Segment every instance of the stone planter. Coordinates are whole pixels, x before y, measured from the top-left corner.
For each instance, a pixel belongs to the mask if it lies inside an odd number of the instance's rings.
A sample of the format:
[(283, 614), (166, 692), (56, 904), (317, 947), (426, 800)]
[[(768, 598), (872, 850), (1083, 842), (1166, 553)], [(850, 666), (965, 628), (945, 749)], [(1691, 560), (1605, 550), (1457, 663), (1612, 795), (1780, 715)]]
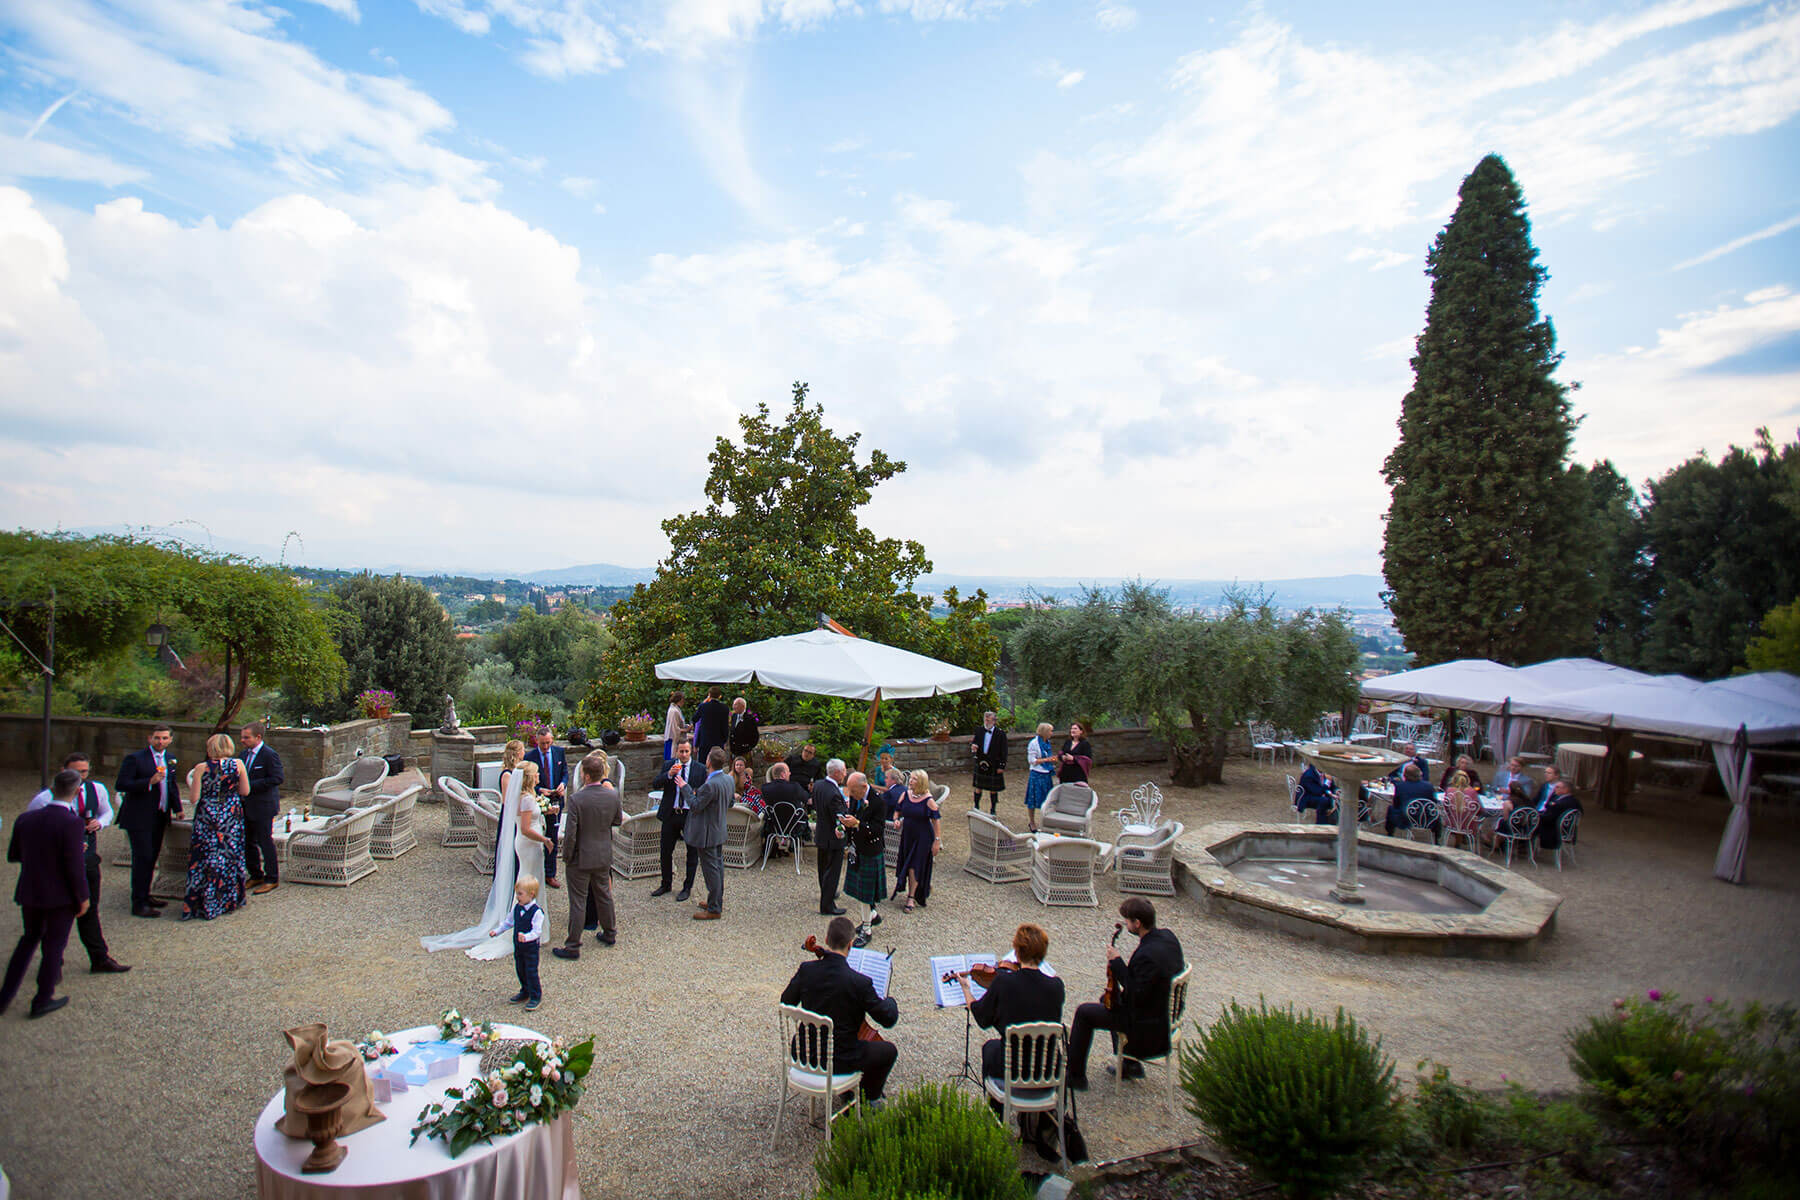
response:
[(622, 737), (624, 741), (631, 742), (644, 742), (647, 737), (647, 733), (640, 731), (622, 731)]

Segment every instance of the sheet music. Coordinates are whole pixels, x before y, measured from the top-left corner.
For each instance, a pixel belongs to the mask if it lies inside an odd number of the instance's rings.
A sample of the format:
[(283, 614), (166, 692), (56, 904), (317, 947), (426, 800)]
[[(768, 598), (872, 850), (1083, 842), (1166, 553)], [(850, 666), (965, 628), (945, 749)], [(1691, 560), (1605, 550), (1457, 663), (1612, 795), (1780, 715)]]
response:
[(852, 948), (846, 955), (848, 963), (852, 968), (870, 979), (874, 985), (878, 997), (885, 998), (888, 994), (891, 977), (891, 960), (886, 956), (864, 948)]
[[(1057, 973), (1051, 964), (1046, 961), (1039, 964), (1038, 969), (1046, 976), (1050, 978), (1057, 978)], [(1005, 956), (1000, 960), (1003, 962), (1012, 963), (1016, 965), (1018, 961), (1016, 951), (1009, 949)]]
[[(932, 956), (930, 960), (931, 982), (936, 1003), (941, 1007), (962, 1007), (966, 1004), (960, 983), (954, 980), (945, 983), (943, 976), (948, 972), (966, 972), (978, 963), (996, 967), (998, 960), (994, 954), (975, 953), (963, 955)], [(986, 990), (972, 979), (968, 982), (974, 999), (980, 999)]]

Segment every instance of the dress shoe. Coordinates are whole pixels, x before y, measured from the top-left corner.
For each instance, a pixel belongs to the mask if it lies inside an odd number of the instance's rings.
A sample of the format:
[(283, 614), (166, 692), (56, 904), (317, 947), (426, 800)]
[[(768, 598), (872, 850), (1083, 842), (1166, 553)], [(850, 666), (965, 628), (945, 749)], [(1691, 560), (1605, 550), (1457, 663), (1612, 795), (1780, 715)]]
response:
[(669, 894), (672, 890), (671, 886), (666, 884), (657, 888), (649, 895), (654, 898)]
[(560, 959), (573, 960), (579, 959), (580, 953), (579, 949), (574, 949), (557, 946), (551, 949), (552, 955)]
[(615, 932), (607, 931), (599, 934), (596, 939), (598, 943), (610, 946), (616, 944), (617, 938)]
[(258, 875), (252, 875), (247, 877), (246, 882), (246, 886), (254, 887), (266, 882), (266, 878)]
[(178, 915), (178, 921), (184, 922), (192, 920), (196, 917), (192, 911), (185, 909)]
[(702, 909), (693, 914), (693, 920), (716, 920), (722, 918), (722, 913), (706, 909)]
[(536, 999), (532, 999), (526, 1002), (525, 1007), (526, 1011), (532, 1011), (537, 1009), (542, 1003), (541, 997)]
[(509, 998), (509, 1003), (519, 1004), (528, 1001), (528, 994), (523, 990), (521, 990)]
[(265, 881), (252, 888), (252, 895), (264, 895), (272, 892), (280, 886), (277, 882)]
[(148, 901), (149, 906), (157, 909), (161, 909), (167, 906), (169, 902), (152, 896)]
[(830, 907), (822, 907), (819, 914), (834, 916), (845, 915), (847, 910), (841, 907), (834, 906)]
[(869, 921), (869, 926), (872, 928), (881, 924), (882, 920), (882, 916), (878, 913), (873, 913)]
[(31, 1019), (41, 1017), (64, 1007), (69, 1003), (69, 997), (64, 996), (54, 998), (41, 1004), (34, 1003), (30, 1009), (28, 1015)]
[(691, 897), (691, 888), (684, 888), (675, 897), (678, 902), (687, 902)]
[[(1123, 1079), (1128, 1080), (1138, 1080), (1144, 1077), (1143, 1067), (1139, 1064), (1128, 1062), (1124, 1068)], [(1106, 1068), (1106, 1073), (1110, 1076), (1118, 1076), (1117, 1066), (1109, 1064)]]
[(89, 972), (95, 974), (112, 973), (124, 973), (131, 969), (129, 965), (119, 963), (109, 956), (105, 959), (91, 964)]
[(563, 885), (557, 879), (551, 878), (546, 881), (548, 886), (552, 888), (560, 889)]
[(1084, 1075), (1070, 1075), (1065, 1078), (1065, 1087), (1072, 1090), (1085, 1091), (1090, 1087), (1088, 1081)]
[(157, 909), (147, 905), (142, 906), (137, 906), (132, 909), (132, 915), (137, 917), (154, 919), (161, 915)]

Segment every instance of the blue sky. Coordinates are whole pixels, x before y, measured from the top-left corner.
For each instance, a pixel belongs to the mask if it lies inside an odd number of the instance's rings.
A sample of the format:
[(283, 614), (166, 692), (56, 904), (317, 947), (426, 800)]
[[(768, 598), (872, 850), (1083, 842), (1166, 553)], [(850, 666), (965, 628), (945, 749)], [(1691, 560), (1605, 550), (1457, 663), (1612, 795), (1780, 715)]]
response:
[(1525, 188), (1581, 425), (1578, 458), (1611, 458), (1638, 484), (1692, 455), (1800, 426), (1800, 7), (1719, 0), (1491, 5), (1177, 4), (984, 0), (416, 0), (8, 0), (0, 25), (0, 520), (36, 528), (202, 523), (222, 540), (274, 545), (295, 529), (312, 561), (556, 566), (588, 560), (647, 565), (667, 551), (657, 522), (701, 504), (707, 450), (759, 401), (781, 411), (792, 380), (807, 379), (833, 425), (910, 462), (868, 511), (877, 530), (923, 540), (941, 572), (1271, 578), (1378, 570), (1386, 456), (1429, 290), (1422, 262), (1464, 175), (1488, 151), (1504, 154)]

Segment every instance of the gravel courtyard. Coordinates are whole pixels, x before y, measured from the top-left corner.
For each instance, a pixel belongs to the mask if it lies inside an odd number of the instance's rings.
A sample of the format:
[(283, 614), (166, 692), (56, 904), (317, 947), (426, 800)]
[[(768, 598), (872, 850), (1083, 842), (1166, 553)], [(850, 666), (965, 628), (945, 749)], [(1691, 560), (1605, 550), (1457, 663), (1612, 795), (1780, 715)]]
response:
[[(427, 956), (417, 939), (471, 923), (488, 886), (461, 852), (439, 847), (445, 808), (419, 806), (420, 848), (347, 890), (290, 885), (213, 924), (132, 919), (125, 870), (107, 866), (102, 911), (115, 955), (135, 968), (127, 976), (92, 977), (73, 938), (63, 990), (73, 1003), (42, 1021), (26, 1021), (31, 981), (0, 1024), (0, 1159), (19, 1197), (245, 1197), (255, 1194), (250, 1121), (279, 1086), (287, 1027), (322, 1018), (336, 1037), (432, 1022), (445, 1006), (501, 1020), (525, 1016), (505, 1002), (515, 986), (510, 961), (477, 964), (456, 951)], [(1753, 824), (1749, 886), (1731, 887), (1710, 878), (1725, 809), (1718, 801), (1639, 795), (1631, 813), (1588, 812), (1577, 866), (1536, 868), (1532, 877), (1565, 897), (1554, 938), (1531, 964), (1368, 957), (1204, 916), (1185, 898), (1158, 904), (1197, 970), (1190, 1015), (1207, 1021), (1228, 999), (1288, 1001), (1326, 1011), (1341, 1004), (1382, 1037), (1406, 1077), (1421, 1058), (1437, 1058), (1480, 1085), (1507, 1078), (1554, 1089), (1570, 1085), (1561, 1034), (1617, 996), (1654, 986), (1694, 995), (1791, 1001), (1800, 993), (1800, 835), (1767, 817)], [(578, 963), (543, 958), (544, 1005), (529, 1022), (548, 1034), (597, 1037), (597, 1059), (574, 1123), (585, 1195), (680, 1199), (809, 1195), (819, 1133), (791, 1115), (773, 1152), (768, 1140), (777, 1102), (775, 1004), (809, 933), (823, 933), (810, 857), (798, 877), (790, 860), (726, 874), (725, 921), (691, 922), (692, 906), (648, 897), (656, 880), (615, 881), (622, 935), (616, 948), (588, 947)], [(1026, 884), (995, 888), (960, 871), (967, 849), (965, 781), (955, 779), (932, 903), (909, 916), (891, 906), (873, 945), (894, 950), (900, 1057), (892, 1086), (947, 1077), (962, 1063), (963, 1014), (932, 1007), (928, 955), (1002, 949), (1020, 920), (1044, 923), (1072, 1005), (1097, 996), (1118, 893), (1105, 878), (1098, 910), (1039, 907)], [(1193, 1119), (1164, 1113), (1158, 1074), (1118, 1095), (1098, 1072), (1081, 1114), (1095, 1158), (1116, 1158), (1195, 1137)], [(1165, 789), (1165, 812), (1187, 823), (1281, 816), (1284, 770), (1233, 762), (1226, 789)], [(1130, 787), (1165, 773), (1151, 764), (1099, 770), (1102, 837)], [(0, 772), (0, 809), (11, 822), (35, 788), (35, 773)], [(16, 906), (0, 914), (0, 941), (9, 952), (20, 927)], [(566, 920), (564, 892), (546, 891), (553, 930)], [(1000, 816), (1021, 828), (1024, 814), (1016, 790)], [(123, 835), (109, 830), (102, 848), (109, 862)], [(0, 874), (9, 898), (18, 868)]]

